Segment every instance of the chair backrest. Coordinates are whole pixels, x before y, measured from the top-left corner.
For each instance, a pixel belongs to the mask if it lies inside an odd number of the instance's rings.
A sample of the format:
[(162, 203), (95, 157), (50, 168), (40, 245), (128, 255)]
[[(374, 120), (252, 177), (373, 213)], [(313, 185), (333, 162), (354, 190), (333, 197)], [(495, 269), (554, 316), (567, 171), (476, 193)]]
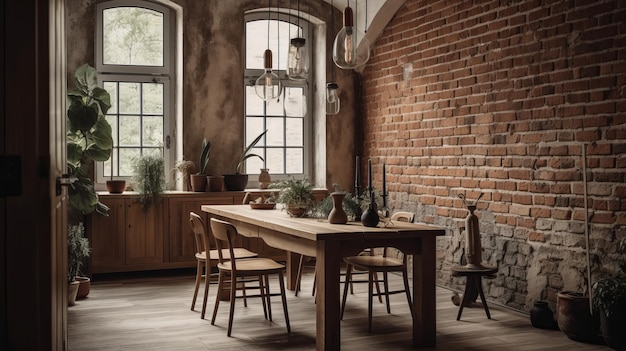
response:
[(415, 214), (411, 212), (400, 211), (393, 214), (392, 215), (390, 219), (392, 221), (396, 220), (397, 221), (407, 222), (412, 223), (414, 220)]
[[(210, 219), (210, 224), (212, 232), (215, 238), (220, 263), (224, 263), (226, 261), (223, 256), (222, 249), (228, 249), (230, 257), (235, 257), (233, 248), (234, 246), (234, 242), (237, 232), (235, 226), (228, 222), (213, 218)], [(237, 270), (236, 269), (236, 261), (234, 258), (231, 262), (233, 271)]]
[(207, 259), (209, 254), (208, 253), (210, 250), (210, 242), (205, 223), (203, 219), (199, 215), (194, 212), (190, 212), (190, 224), (194, 235), (196, 247), (196, 252), (200, 254), (206, 251)]

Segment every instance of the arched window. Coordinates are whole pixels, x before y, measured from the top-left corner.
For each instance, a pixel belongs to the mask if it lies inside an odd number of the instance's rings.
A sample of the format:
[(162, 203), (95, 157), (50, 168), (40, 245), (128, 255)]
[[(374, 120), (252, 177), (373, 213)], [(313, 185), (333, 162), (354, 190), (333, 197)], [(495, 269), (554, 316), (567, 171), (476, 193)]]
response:
[[(268, 130), (267, 135), (253, 151), (265, 157), (263, 162), (257, 158), (248, 158), (246, 165), (246, 174), (259, 174), (261, 168), (269, 168), (273, 180), (285, 179), (289, 176), (311, 178), (312, 148), (311, 137), (312, 123), (310, 78), (306, 80), (291, 80), (286, 76), (288, 51), (290, 39), (297, 36), (299, 23), (302, 37), (306, 39), (310, 48), (311, 42), (308, 22), (301, 18), (297, 22), (297, 17), (281, 14), (262, 12), (246, 13), (245, 22), (245, 71), (244, 75), (245, 95), (245, 138), (248, 143), (263, 131)], [(255, 80), (264, 73), (264, 53), (268, 46), (273, 52), (272, 71), (280, 77), (284, 87), (279, 99), (264, 101), (255, 93)], [(308, 49), (309, 56), (312, 49)]]
[(131, 176), (132, 164), (133, 160), (144, 155), (162, 155), (165, 160), (166, 169), (170, 169), (176, 154), (174, 149), (175, 111), (173, 107), (175, 99), (173, 86), (170, 82), (174, 80), (175, 45), (174, 24), (176, 17), (169, 8), (152, 2), (137, 0), (113, 0), (98, 3), (96, 15), (96, 66), (101, 84), (111, 95), (111, 107), (106, 117), (112, 127), (114, 145), (112, 157), (109, 161), (98, 163), (96, 167), (96, 182), (101, 183), (110, 178), (123, 179)]

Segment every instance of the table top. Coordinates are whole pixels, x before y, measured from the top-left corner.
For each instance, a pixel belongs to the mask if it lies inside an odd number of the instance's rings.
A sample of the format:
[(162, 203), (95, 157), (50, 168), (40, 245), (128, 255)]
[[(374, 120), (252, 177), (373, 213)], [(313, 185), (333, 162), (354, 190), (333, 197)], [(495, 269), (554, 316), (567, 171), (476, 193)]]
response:
[(441, 228), (429, 225), (403, 222), (394, 222), (386, 226), (381, 224), (377, 227), (365, 227), (359, 222), (349, 222), (345, 224), (330, 224), (327, 219), (311, 218), (292, 218), (284, 211), (280, 209), (253, 209), (248, 205), (202, 205), (202, 211), (215, 215), (220, 216), (274, 230), (310, 240), (344, 240), (390, 238), (398, 238), (432, 236), (444, 235), (445, 231)]

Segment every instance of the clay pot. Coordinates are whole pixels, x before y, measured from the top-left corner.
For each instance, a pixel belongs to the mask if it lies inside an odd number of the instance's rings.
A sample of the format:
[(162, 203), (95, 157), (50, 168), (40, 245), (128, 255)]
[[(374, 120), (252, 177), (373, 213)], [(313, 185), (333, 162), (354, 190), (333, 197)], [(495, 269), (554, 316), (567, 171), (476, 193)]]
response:
[(549, 307), (547, 302), (543, 301), (536, 301), (533, 308), (530, 311), (530, 317), (531, 323), (534, 327), (544, 329), (559, 329), (556, 320), (555, 322), (553, 311)]
[(260, 173), (258, 178), (259, 186), (260, 189), (267, 189), (269, 185), (271, 182), (271, 177), (269, 173), (269, 169), (264, 168), (259, 170), (262, 172)]
[(570, 339), (585, 342), (596, 342), (598, 338), (599, 326), (599, 319), (596, 313), (592, 316), (589, 305), (589, 297), (579, 293), (565, 291), (557, 294), (557, 320), (558, 326)]
[(208, 176), (206, 177), (207, 181), (207, 187), (209, 192), (219, 192), (223, 191), (224, 183), (224, 177), (222, 176)]
[(77, 294), (80, 282), (76, 280), (68, 283), (68, 306), (74, 306), (75, 304)]
[(107, 180), (106, 183), (107, 190), (112, 194), (122, 194), (126, 187), (126, 181), (124, 180)]
[(202, 192), (206, 191), (207, 181), (206, 175), (198, 174), (192, 174), (191, 176), (190, 174), (190, 179), (192, 190), (195, 192)]
[(88, 277), (84, 277), (80, 276), (82, 277), (76, 277), (76, 281), (80, 282), (79, 283), (78, 291), (77, 292), (76, 299), (81, 299), (87, 297), (90, 291), (90, 278)]

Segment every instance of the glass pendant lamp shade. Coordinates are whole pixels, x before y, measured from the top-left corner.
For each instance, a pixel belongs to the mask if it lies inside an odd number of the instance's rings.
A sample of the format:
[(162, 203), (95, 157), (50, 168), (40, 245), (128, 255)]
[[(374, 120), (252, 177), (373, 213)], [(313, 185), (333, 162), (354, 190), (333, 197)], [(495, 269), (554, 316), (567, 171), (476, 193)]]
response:
[(288, 54), (288, 68), (287, 73), (290, 79), (295, 80), (305, 80), (308, 78), (309, 68), (308, 52), (306, 43), (306, 39), (299, 37), (290, 39), (290, 44)]
[(266, 49), (264, 55), (264, 63), (265, 73), (258, 78), (255, 83), (255, 90), (257, 95), (264, 101), (271, 100), (275, 99), (279, 97), (282, 91), (282, 84), (280, 78), (276, 74), (272, 72), (272, 50)]
[(346, 7), (344, 11), (344, 26), (338, 33), (333, 44), (333, 59), (336, 65), (343, 69), (351, 69), (364, 64), (369, 60), (370, 50), (369, 42), (363, 33), (359, 31), (353, 23), (353, 13), (351, 7)]
[(327, 83), (326, 92), (326, 113), (330, 115), (334, 115), (340, 112), (340, 100), (338, 94), (338, 84), (330, 82), (332, 83)]

